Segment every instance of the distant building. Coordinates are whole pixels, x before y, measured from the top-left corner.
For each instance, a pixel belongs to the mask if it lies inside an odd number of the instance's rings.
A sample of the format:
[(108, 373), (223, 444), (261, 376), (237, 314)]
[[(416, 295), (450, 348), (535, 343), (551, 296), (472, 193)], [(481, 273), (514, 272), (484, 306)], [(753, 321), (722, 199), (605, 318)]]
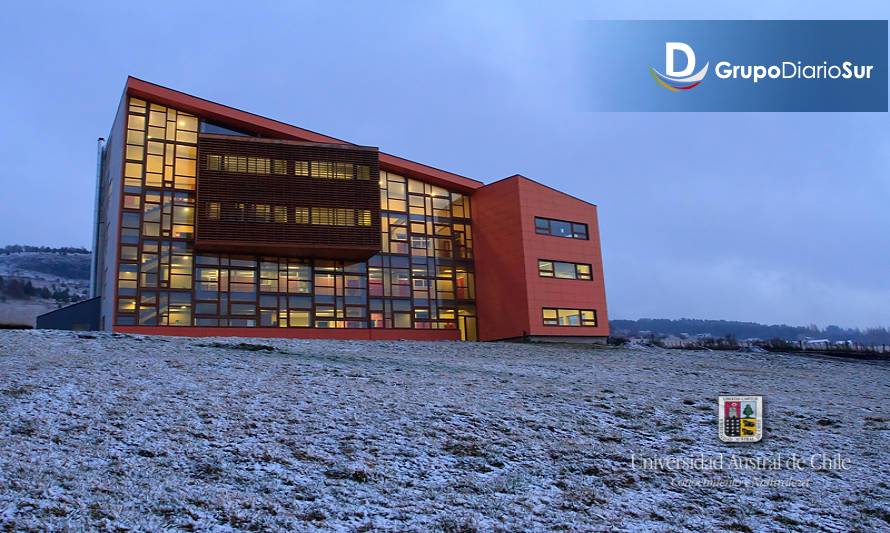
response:
[(351, 339), (493, 340), (518, 338), (602, 340), (609, 334), (596, 206), (517, 174), (487, 185), (473, 179), (209, 101), (130, 77), (101, 157), (92, 295), (100, 300), (99, 328), (107, 331), (176, 335), (219, 335)]

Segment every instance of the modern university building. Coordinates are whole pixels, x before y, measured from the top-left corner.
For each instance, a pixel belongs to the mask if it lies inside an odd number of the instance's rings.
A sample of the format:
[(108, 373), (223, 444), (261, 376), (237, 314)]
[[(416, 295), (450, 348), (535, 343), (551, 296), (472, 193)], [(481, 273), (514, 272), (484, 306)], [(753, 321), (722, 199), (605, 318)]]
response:
[(91, 299), (41, 316), (37, 326), (163, 335), (280, 337), (350, 339), (491, 340), (515, 339), (601, 341), (609, 334), (596, 206), (516, 174), (487, 184), (386, 153), (238, 110), (131, 77), (127, 81), (108, 140), (100, 144)]

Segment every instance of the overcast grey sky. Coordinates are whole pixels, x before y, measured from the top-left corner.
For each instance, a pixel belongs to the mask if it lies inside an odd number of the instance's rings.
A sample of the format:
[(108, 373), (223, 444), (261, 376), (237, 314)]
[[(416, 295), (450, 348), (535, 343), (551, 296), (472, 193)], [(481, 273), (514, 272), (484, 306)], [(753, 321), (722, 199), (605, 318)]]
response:
[(96, 138), (107, 134), (127, 74), (219, 102), (413, 159), (487, 182), (519, 172), (599, 205), (608, 300), (612, 318), (716, 318), (776, 323), (890, 327), (890, 121), (887, 114), (584, 113), (578, 104), (577, 23), (589, 19), (888, 19), (888, 2), (664, 2), (342, 2), (150, 2), (133, 10), (128, 2), (53, 3), (23, 2), (6, 4), (0, 54), (2, 127), (0, 131), (0, 183), (0, 244), (90, 245)]

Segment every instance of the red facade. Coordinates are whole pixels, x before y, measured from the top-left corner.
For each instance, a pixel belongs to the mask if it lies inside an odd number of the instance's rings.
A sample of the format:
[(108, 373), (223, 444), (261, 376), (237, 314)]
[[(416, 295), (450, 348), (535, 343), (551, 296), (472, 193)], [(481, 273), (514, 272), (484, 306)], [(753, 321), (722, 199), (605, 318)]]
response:
[[(529, 337), (607, 337), (609, 332), (596, 206), (517, 175), (485, 186), (474, 192), (474, 224), (477, 242), (476, 260), (478, 309), (480, 328), (480, 340), (496, 340)], [(596, 327), (555, 326), (545, 325), (542, 315), (543, 308), (590, 309), (596, 311)], [(539, 273), (539, 259), (592, 265), (591, 280), (563, 279), (542, 277)], [(536, 233), (535, 217), (584, 223), (588, 228), (588, 239), (574, 239)]]

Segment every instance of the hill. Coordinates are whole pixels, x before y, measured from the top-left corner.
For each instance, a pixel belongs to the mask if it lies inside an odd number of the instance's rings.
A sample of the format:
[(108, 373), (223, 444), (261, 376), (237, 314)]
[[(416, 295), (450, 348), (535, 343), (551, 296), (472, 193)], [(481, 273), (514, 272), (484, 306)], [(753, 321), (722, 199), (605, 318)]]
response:
[(662, 319), (644, 318), (636, 320), (611, 320), (610, 324), (613, 336), (685, 336), (707, 335), (717, 338), (730, 336), (740, 339), (780, 339), (792, 341), (810, 338), (823, 338), (832, 341), (851, 341), (863, 344), (890, 344), (890, 331), (886, 328), (874, 328), (862, 329), (831, 326), (820, 328), (813, 325), (805, 327), (782, 325), (767, 325), (759, 323), (721, 320), (681, 319)]

